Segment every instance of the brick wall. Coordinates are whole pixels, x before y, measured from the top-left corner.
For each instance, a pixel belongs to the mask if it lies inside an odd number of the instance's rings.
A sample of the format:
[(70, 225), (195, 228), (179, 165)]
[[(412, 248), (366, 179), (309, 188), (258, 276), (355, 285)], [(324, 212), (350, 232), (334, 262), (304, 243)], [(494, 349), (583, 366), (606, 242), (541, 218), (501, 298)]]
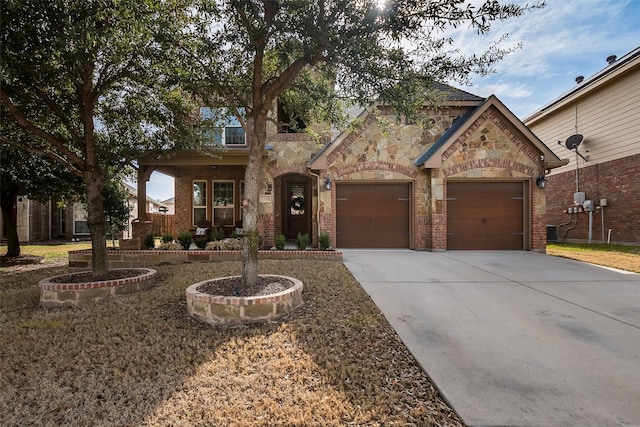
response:
[[(578, 172), (579, 180), (579, 191), (584, 192), (587, 200), (594, 200), (596, 206), (600, 205), (600, 199), (607, 199), (607, 205), (604, 209), (604, 230), (602, 226), (602, 209), (598, 208), (593, 212), (592, 229), (592, 241), (602, 241), (604, 232), (604, 241), (607, 240), (608, 230), (611, 229), (611, 242), (640, 243), (640, 154), (624, 158), (600, 164), (588, 165), (580, 168)], [(572, 220), (570, 224), (559, 227), (559, 236), (567, 239), (588, 240), (589, 228), (589, 214), (585, 212), (572, 215), (562, 212), (574, 205), (573, 196), (576, 191), (576, 170), (549, 176), (546, 191), (547, 207), (546, 224), (560, 225)], [(569, 228), (575, 223), (575, 227)]]

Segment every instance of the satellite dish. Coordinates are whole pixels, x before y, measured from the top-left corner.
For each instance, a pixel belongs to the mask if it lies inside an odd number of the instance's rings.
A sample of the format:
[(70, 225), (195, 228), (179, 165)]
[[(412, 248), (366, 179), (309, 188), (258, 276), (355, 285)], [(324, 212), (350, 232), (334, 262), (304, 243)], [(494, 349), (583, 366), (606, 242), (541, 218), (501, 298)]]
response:
[(580, 145), (583, 140), (583, 135), (579, 134), (574, 134), (567, 139), (565, 144), (567, 148), (567, 149), (571, 150), (576, 149)]

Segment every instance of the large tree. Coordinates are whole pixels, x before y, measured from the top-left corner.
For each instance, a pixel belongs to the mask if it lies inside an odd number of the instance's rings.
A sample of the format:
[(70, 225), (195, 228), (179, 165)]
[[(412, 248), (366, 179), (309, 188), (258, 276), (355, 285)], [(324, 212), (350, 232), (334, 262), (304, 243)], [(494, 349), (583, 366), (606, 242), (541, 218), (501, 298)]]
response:
[(475, 28), (479, 33), (487, 32), (492, 22), (522, 15), (533, 6), (501, 3), (491, 0), (481, 3), (461, 0), (200, 0), (198, 9), (201, 25), (193, 27), (192, 38), (175, 40), (171, 44), (182, 47), (185, 62), (191, 61), (190, 67), (204, 78), (198, 87), (204, 101), (241, 117), (245, 129), (249, 134), (249, 161), (246, 169), (243, 208), (243, 227), (246, 234), (243, 247), (242, 284), (255, 283), (258, 277), (258, 206), (259, 174), (262, 168), (269, 113), (278, 97), (296, 105), (288, 110), (305, 108), (323, 119), (340, 117), (333, 113), (337, 98), (347, 98), (366, 106), (376, 100), (393, 105), (402, 113), (411, 113), (429, 97), (429, 88), (434, 81), (466, 80), (470, 73), (486, 73), (506, 52), (495, 45), (475, 55), (463, 57), (451, 49), (452, 41), (444, 34), (448, 28), (465, 25)]
[[(82, 188), (82, 183), (80, 179), (69, 172), (57, 163), (37, 155), (26, 152), (5, 144), (0, 144), (0, 205), (7, 242), (7, 257), (18, 257), (21, 252), (17, 229), (16, 206), (18, 196), (24, 196), (42, 203), (50, 201), (57, 203), (65, 201), (70, 201), (81, 196)], [(0, 130), (5, 136), (8, 131), (4, 125), (6, 121), (0, 122)]]
[(180, 74), (179, 64), (167, 57), (168, 51), (162, 49), (162, 42), (168, 35), (182, 30), (188, 19), (188, 0), (3, 0), (0, 9), (0, 107), (3, 117), (10, 117), (17, 132), (0, 134), (1, 141), (57, 162), (85, 183), (88, 221), (92, 243), (93, 272), (96, 277), (106, 274), (106, 229), (103, 190), (106, 180), (106, 168), (123, 169), (142, 152), (164, 151), (191, 142), (193, 105), (188, 102), (190, 98), (181, 93), (177, 84)]

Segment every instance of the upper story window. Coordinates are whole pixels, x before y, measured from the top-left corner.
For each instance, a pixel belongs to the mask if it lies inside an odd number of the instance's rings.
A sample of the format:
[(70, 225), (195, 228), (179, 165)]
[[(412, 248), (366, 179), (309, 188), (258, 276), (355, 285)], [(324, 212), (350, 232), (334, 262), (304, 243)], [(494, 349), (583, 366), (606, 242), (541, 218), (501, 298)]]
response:
[(216, 113), (211, 108), (203, 107), (200, 110), (201, 117), (205, 119), (211, 119), (213, 123), (212, 129), (205, 132), (207, 143), (212, 145), (216, 144), (233, 146), (246, 145), (246, 134), (239, 121), (236, 117), (226, 115), (224, 110), (220, 110), (220, 115), (225, 117), (216, 118)]

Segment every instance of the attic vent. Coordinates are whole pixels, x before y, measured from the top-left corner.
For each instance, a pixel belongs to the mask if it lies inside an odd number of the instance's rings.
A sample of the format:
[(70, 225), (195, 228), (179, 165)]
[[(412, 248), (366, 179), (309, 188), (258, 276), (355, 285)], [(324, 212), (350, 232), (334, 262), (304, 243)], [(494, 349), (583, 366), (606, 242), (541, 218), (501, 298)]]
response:
[(616, 61), (617, 57), (616, 55), (611, 55), (606, 58), (607, 63), (610, 65), (614, 63)]
[(584, 81), (584, 76), (577, 76), (575, 79), (576, 83), (579, 84)]

